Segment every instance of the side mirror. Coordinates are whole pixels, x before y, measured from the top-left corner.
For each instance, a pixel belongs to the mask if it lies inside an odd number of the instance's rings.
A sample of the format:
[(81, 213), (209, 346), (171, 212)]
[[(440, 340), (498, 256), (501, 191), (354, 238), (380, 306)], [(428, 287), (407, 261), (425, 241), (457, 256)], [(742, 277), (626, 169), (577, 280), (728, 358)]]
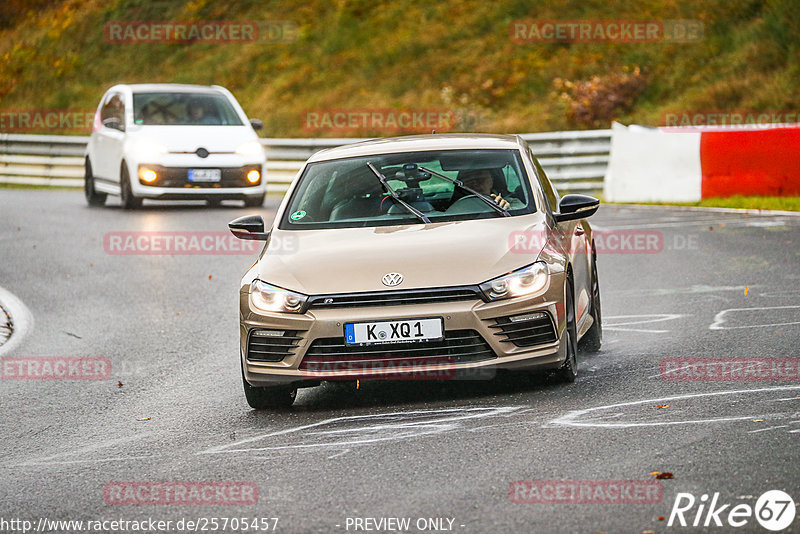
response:
[(568, 194), (561, 198), (559, 205), (559, 213), (554, 214), (554, 217), (557, 222), (561, 222), (585, 218), (594, 214), (599, 207), (599, 200), (591, 196), (579, 194)]
[(125, 131), (125, 127), (123, 123), (119, 118), (115, 117), (110, 117), (103, 120), (102, 125), (108, 128), (113, 129), (124, 132)]
[(258, 131), (262, 129), (264, 125), (262, 120), (257, 119), (250, 119), (249, 121), (253, 129), (253, 130)]
[(265, 232), (265, 224), (263, 218), (259, 215), (248, 215), (236, 219), (228, 223), (228, 226), (233, 235), (240, 239), (251, 240), (259, 240), (266, 241), (269, 237), (269, 232)]

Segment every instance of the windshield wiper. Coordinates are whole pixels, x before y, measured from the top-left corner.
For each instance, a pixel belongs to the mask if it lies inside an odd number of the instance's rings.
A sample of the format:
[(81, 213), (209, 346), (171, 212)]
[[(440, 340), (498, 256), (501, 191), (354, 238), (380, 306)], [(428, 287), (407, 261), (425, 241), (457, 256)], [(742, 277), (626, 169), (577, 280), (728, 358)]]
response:
[(501, 207), (491, 198), (483, 194), (478, 192), (470, 187), (465, 185), (461, 180), (456, 179), (452, 179), (429, 169), (419, 166), (420, 170), (431, 174), (447, 181), (459, 187), (473, 195), (474, 195), (489, 205), (496, 211), (503, 214), (506, 218), (511, 214), (505, 209)]
[(368, 162), (367, 166), (375, 175), (380, 181), (384, 188), (395, 201), (403, 206), (410, 212), (416, 216), (425, 223), (431, 223), (430, 219), (423, 213), (400, 198), (396, 192), (388, 183), (384, 175), (370, 162)]

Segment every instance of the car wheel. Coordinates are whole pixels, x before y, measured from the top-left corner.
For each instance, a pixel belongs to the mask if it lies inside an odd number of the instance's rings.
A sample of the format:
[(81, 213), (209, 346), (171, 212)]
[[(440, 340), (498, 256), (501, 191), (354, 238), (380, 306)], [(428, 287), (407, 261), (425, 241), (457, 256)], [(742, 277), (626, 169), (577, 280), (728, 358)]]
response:
[(242, 378), (245, 395), (247, 402), (252, 409), (261, 410), (272, 408), (287, 408), (291, 406), (296, 398), (297, 389), (290, 386), (258, 387), (250, 385), (246, 380), (242, 370)]
[(104, 205), (108, 194), (96, 192), (94, 185), (94, 179), (91, 164), (87, 156), (85, 163), (84, 190), (86, 199), (89, 206), (98, 207)]
[(265, 195), (264, 194), (254, 197), (246, 197), (244, 201), (245, 207), (259, 207), (263, 206), (264, 198), (265, 200)]
[(130, 210), (139, 208), (142, 204), (142, 199), (134, 196), (131, 189), (130, 180), (127, 166), (124, 162), (121, 167), (120, 176), (121, 200), (124, 209)]
[(600, 350), (602, 342), (602, 317), (599, 284), (599, 279), (597, 273), (596, 258), (593, 254), (592, 265), (592, 282), (591, 311), (594, 321), (592, 325), (582, 338), (579, 345), (581, 350), (588, 352), (596, 352)]
[(566, 340), (566, 358), (564, 363), (558, 370), (557, 374), (564, 382), (574, 382), (576, 378), (578, 369), (577, 356), (577, 335), (575, 313), (572, 282), (568, 281), (566, 286), (565, 309), (567, 324), (565, 332)]

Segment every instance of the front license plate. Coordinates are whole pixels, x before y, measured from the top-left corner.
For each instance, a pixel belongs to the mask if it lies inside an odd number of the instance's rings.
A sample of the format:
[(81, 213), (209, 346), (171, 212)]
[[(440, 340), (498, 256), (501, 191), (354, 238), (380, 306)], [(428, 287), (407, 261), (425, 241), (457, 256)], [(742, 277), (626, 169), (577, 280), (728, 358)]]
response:
[(221, 169), (189, 169), (188, 174), (188, 182), (219, 182), (221, 179)]
[(353, 323), (345, 324), (345, 338), (346, 344), (357, 344), (362, 345), (426, 341), (439, 340), (443, 339), (443, 320), (439, 318), (429, 318), (425, 319), (397, 320), (375, 322)]

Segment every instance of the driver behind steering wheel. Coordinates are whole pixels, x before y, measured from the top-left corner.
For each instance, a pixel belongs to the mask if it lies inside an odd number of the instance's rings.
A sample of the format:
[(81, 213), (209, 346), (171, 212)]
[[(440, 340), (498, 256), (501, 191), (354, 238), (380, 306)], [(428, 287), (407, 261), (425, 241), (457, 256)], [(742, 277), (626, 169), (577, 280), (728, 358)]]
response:
[[(491, 173), (490, 169), (474, 169), (461, 171), (457, 177), (463, 182), (465, 186), (469, 187), (481, 194), (491, 197), (498, 205), (501, 209), (507, 209), (511, 206), (508, 201), (502, 198), (501, 194), (492, 192), (494, 185), (494, 179)], [(452, 201), (453, 203), (459, 199), (462, 195), (456, 196), (455, 193)], [(456, 193), (460, 192), (457, 188)]]

